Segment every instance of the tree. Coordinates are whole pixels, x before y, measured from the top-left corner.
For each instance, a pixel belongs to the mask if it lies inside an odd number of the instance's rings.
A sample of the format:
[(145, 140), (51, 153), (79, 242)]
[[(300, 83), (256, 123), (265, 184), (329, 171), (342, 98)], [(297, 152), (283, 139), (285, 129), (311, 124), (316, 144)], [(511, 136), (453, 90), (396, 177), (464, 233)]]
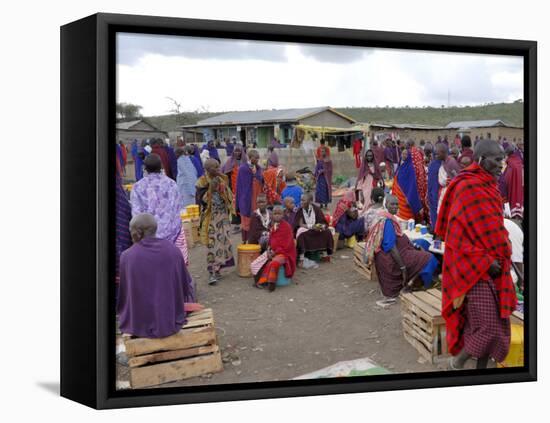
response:
[(181, 103), (178, 102), (173, 98), (167, 96), (166, 98), (172, 102), (173, 104), (173, 108), (169, 110), (170, 113), (179, 114), (177, 115), (181, 114)]
[(129, 103), (116, 103), (116, 110), (117, 120), (128, 120), (140, 118), (142, 117), (140, 111), (143, 107), (141, 106)]

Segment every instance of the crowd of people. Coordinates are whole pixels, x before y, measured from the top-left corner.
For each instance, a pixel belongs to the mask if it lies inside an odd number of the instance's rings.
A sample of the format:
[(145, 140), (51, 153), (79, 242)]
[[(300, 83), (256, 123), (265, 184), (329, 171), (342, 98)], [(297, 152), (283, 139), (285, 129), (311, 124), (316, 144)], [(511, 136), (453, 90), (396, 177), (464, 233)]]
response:
[[(522, 248), (523, 190), (523, 155), (514, 144), (505, 141), (477, 140), (473, 143), (467, 135), (453, 145), (440, 138), (435, 143), (387, 140), (381, 146), (376, 139), (356, 159), (358, 173), (355, 184), (340, 198), (331, 214), (333, 172), (330, 151), (323, 139), (315, 152), (314, 190), (304, 189), (297, 181), (298, 175), (281, 167), (275, 148), (271, 147), (263, 161), (256, 149), (247, 149), (234, 139), (226, 146), (227, 160), (222, 165), (214, 142), (208, 142), (202, 147), (178, 142), (174, 148), (159, 138), (144, 144), (133, 143), (129, 152), (134, 158), (136, 181), (128, 197), (122, 187), (127, 151), (117, 143), (116, 208), (116, 239), (118, 296), (117, 309), (121, 331), (137, 336), (160, 337), (174, 333), (185, 321), (185, 312), (199, 308), (194, 281), (188, 271), (189, 257), (180, 215), (182, 209), (192, 204), (200, 206), (200, 240), (207, 250), (205, 266), (209, 285), (217, 285), (223, 278), (222, 270), (236, 265), (231, 235), (241, 233), (241, 243), (259, 245), (261, 254), (254, 266), (254, 287), (275, 290), (279, 277), (292, 278), (297, 267), (310, 268), (330, 260), (339, 242), (353, 239), (365, 242), (365, 260), (376, 272), (383, 297), (377, 304), (385, 307), (395, 303), (400, 292), (431, 287), (442, 272), (442, 313), (446, 321), (453, 368), (461, 368), (469, 357), (478, 358), (478, 366), (485, 367), (490, 356), (500, 361), (508, 350), (510, 331), (509, 316), (518, 303), (512, 273), (522, 285), (522, 254), (511, 247)], [(435, 238), (446, 242), (443, 257), (429, 251), (430, 244), (423, 240), (410, 241), (404, 230), (409, 220), (425, 225)]]

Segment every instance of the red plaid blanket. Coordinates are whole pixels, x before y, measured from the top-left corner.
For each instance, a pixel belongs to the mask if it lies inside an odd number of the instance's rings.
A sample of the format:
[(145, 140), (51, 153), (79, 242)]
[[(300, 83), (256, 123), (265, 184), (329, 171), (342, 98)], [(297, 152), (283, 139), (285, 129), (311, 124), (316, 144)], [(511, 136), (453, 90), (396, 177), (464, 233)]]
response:
[(478, 164), (473, 163), (452, 180), (444, 196), (439, 212), (435, 232), (445, 239), (445, 251), (443, 262), (442, 295), (442, 314), (446, 322), (449, 351), (454, 355), (459, 353), (464, 345), (462, 336), (465, 320), (462, 308), (453, 310), (453, 299), (465, 294), (481, 279), (488, 279), (487, 271), (494, 260), (498, 258), (502, 268), (502, 275), (494, 281), (498, 296), (500, 313), (501, 318), (507, 318), (515, 309), (517, 300), (510, 273), (511, 263), (511, 244), (503, 222), (502, 199), (494, 177), (481, 168)]

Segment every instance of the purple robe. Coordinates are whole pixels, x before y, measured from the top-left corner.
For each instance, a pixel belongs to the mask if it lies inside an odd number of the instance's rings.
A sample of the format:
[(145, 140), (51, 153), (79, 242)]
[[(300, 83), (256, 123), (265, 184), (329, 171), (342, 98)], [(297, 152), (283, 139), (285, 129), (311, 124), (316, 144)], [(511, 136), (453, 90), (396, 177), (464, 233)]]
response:
[(197, 171), (198, 178), (199, 177), (203, 175), (204, 175), (204, 170), (200, 156), (200, 153), (198, 148), (196, 145), (192, 144), (194, 148), (193, 156), (190, 156), (191, 160)]
[(216, 147), (212, 145), (213, 146), (211, 146), (207, 144), (203, 146), (202, 151), (207, 150), (209, 153), (210, 158), (217, 160), (218, 162), (222, 162), (221, 161), (219, 157), (219, 154)]
[(153, 338), (161, 338), (176, 334), (186, 322), (186, 314), (184, 310), (184, 302), (194, 302), (192, 291), (192, 283), (180, 250), (169, 241), (157, 238), (145, 238), (122, 253), (120, 260), (120, 282), (117, 306), (121, 332), (140, 337)]
[(176, 157), (174, 149), (170, 146), (165, 146), (166, 150), (169, 160), (172, 177), (173, 180), (177, 180), (177, 171), (178, 173), (177, 164), (177, 157)]
[(116, 200), (115, 206), (116, 226), (115, 231), (116, 235), (115, 242), (115, 252), (116, 256), (115, 269), (115, 275), (118, 276), (120, 255), (133, 244), (132, 242), (129, 230), (129, 223), (132, 217), (130, 204), (127, 198), (127, 196), (121, 184), (121, 177), (116, 173), (116, 186), (115, 184)]
[(147, 175), (139, 181), (135, 183), (132, 189), (130, 200), (132, 207), (132, 215), (135, 216), (142, 213), (148, 213), (153, 215), (157, 222), (157, 237), (175, 242), (181, 230), (181, 220), (180, 213), (182, 205), (182, 199), (177, 185), (175, 181), (168, 177), (159, 173), (153, 173)]
[(392, 147), (386, 147), (384, 150), (384, 156), (385, 160), (390, 162), (394, 164), (397, 164), (399, 160), (398, 161), (398, 156), (397, 149)]
[(267, 163), (268, 167), (278, 167), (279, 165), (279, 159), (277, 154), (276, 154), (275, 151), (271, 152), (268, 158)]
[[(233, 171), (235, 165), (239, 165), (239, 167), (242, 163), (246, 163), (248, 160), (247, 156), (244, 150), (241, 146), (236, 146), (233, 150), (233, 152), (228, 158), (224, 164), (221, 169), (222, 174), (227, 174)], [(235, 154), (238, 150), (242, 151), (241, 159), (237, 160)]]
[(252, 213), (252, 192), (253, 178), (258, 179), (263, 186), (263, 173), (262, 169), (258, 164), (256, 167), (257, 169), (254, 175), (251, 168), (248, 163), (244, 163), (239, 168), (237, 179), (236, 202), (236, 210), (243, 216), (250, 217)]

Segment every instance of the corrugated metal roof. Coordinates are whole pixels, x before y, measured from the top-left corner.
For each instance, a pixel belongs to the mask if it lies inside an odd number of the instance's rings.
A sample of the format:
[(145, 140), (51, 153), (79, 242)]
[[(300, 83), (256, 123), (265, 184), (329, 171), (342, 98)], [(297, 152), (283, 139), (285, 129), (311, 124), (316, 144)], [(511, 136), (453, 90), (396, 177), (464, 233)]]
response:
[(126, 122), (121, 122), (116, 124), (116, 128), (119, 129), (130, 129), (135, 125), (141, 122), (143, 120), (139, 119), (141, 120), (137, 120)]
[(334, 110), (327, 106), (323, 107), (269, 110), (234, 112), (227, 113), (211, 117), (200, 121), (195, 125), (188, 126), (212, 126), (221, 125), (244, 124), (249, 124), (273, 122), (295, 122), (301, 119), (329, 110), (349, 120), (353, 123), (354, 120)]
[(397, 124), (395, 123), (373, 123), (369, 123), (371, 127), (376, 127), (392, 129), (407, 129), (430, 130), (436, 130), (445, 129), (445, 127), (429, 125), (416, 124), (402, 123)]
[(469, 128), (492, 127), (503, 126), (507, 126), (502, 120), (496, 119), (491, 120), (485, 120), (467, 121), (463, 121), (451, 122), (445, 126), (449, 129)]
[(116, 129), (123, 130), (132, 130), (134, 126), (142, 122), (149, 126), (151, 128), (149, 129), (140, 129), (138, 130), (142, 131), (161, 132), (166, 133), (166, 131), (162, 131), (156, 127), (146, 120), (144, 119), (138, 119), (140, 120), (136, 120), (127, 122), (120, 122), (116, 124)]

